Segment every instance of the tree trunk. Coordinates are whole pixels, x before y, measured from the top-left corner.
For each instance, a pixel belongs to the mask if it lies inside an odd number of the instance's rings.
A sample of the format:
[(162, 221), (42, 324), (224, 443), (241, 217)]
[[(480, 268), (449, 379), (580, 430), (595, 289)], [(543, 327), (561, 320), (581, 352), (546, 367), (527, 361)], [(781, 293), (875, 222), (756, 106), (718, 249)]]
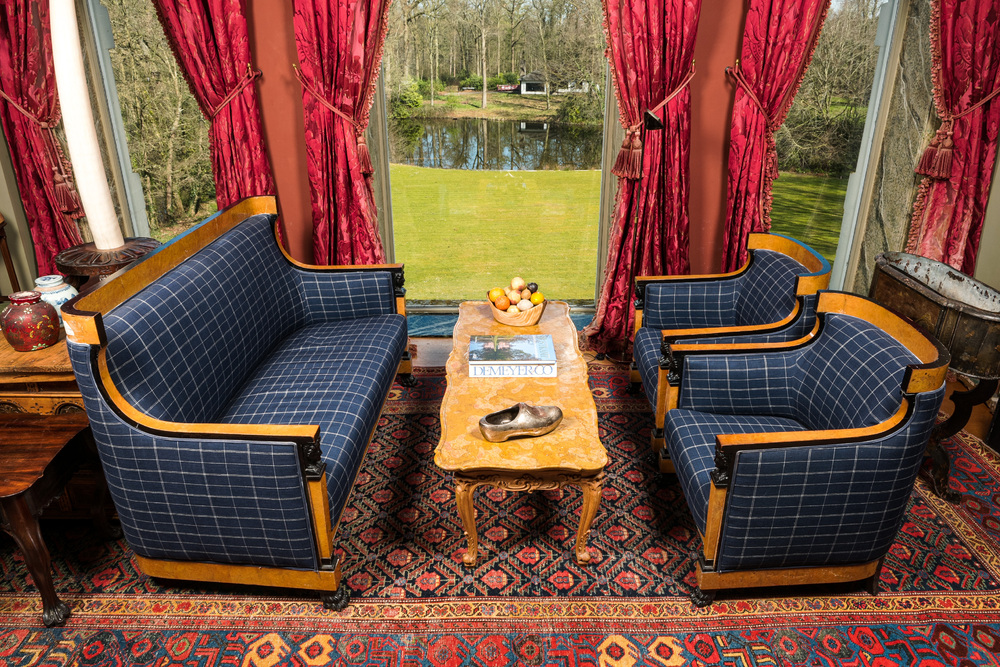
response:
[(549, 88), (549, 71), (544, 29), (542, 21), (539, 21), (538, 25), (541, 44), (541, 48), (543, 59), (543, 70), (544, 80), (543, 84), (545, 95), (546, 110), (550, 109)]
[(430, 92), (431, 104), (432, 108), (435, 104), (435, 87), (438, 76), (438, 31), (436, 23), (433, 29), (434, 55), (431, 70)]
[(410, 37), (409, 30), (409, 22), (404, 18), (403, 23), (403, 52), (402, 56), (403, 72), (403, 82), (408, 81), (410, 77), (409, 60), (408, 56), (409, 52)]
[(487, 108), (487, 66), (486, 51), (487, 29), (485, 11), (481, 23), (481, 54), (482, 90), (482, 103), (481, 108)]

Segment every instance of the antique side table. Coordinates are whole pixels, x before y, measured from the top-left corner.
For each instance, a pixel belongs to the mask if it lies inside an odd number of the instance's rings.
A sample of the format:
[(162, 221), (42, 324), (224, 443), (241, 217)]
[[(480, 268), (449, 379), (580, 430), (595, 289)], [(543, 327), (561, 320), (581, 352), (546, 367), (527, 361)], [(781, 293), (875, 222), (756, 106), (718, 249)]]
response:
[(37, 521), (38, 514), (61, 493), (67, 482), (80, 463), (88, 454), (85, 438), (90, 433), (85, 413), (56, 415), (17, 414), (0, 413), (0, 518), (4, 530), (12, 536), (20, 548), (43, 602), (43, 621), (48, 626), (62, 624), (69, 616), (69, 609), (56, 595), (52, 581), (49, 553), (43, 540)]
[[(586, 545), (591, 525), (600, 504), (607, 453), (599, 438), (596, 408), (587, 378), (587, 365), (578, 348), (576, 329), (569, 317), (569, 305), (563, 302), (548, 302), (539, 323), (532, 326), (516, 327), (498, 323), (493, 319), (488, 302), (463, 302), (453, 336), (453, 349), (447, 363), (447, 387), (441, 409), (441, 439), (435, 451), (435, 462), (442, 469), (453, 473), (457, 506), (468, 540), (468, 548), (462, 559), (467, 566), (475, 565), (478, 555), (478, 540), (473, 503), (475, 489), (483, 484), (513, 491), (550, 490), (579, 485), (584, 495), (575, 549), (577, 563), (586, 564), (591, 558)], [(556, 351), (557, 378), (470, 378), (468, 363), (470, 335), (515, 335), (519, 334), (551, 334)], [(478, 424), (481, 416), (523, 401), (536, 405), (557, 405), (565, 415), (558, 428), (544, 436), (512, 439), (501, 443), (490, 443), (481, 436)]]

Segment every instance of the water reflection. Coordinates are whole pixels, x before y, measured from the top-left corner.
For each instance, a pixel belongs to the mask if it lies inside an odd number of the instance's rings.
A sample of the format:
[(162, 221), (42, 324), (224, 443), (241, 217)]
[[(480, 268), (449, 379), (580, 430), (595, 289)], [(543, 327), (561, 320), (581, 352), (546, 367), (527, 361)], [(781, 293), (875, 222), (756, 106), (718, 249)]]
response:
[(499, 121), (475, 119), (408, 119), (390, 122), (390, 162), (418, 166), (451, 169), (485, 170), (600, 169), (602, 129), (599, 125), (574, 125), (526, 121)]

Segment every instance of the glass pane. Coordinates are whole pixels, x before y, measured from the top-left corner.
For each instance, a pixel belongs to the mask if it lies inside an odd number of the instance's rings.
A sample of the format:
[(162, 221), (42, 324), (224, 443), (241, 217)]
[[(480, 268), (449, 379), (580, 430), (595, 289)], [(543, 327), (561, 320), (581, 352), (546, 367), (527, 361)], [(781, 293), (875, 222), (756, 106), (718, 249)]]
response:
[(148, 0), (102, 0), (109, 13), (115, 45), (110, 54), (133, 170), (142, 180), (146, 208), (152, 236), (162, 242), (170, 239), (216, 211), (215, 188), (210, 159), (208, 124), (191, 93), (159, 23), (153, 3)]
[(515, 276), (535, 283), (547, 298), (593, 303), (596, 278), (604, 98), (604, 47), (601, 0), (505, 0), (501, 1), (458, 0), (445, 8), (429, 1), (394, 2), (385, 50), (384, 73), (389, 101), (390, 166), (395, 257), (406, 265), (408, 303), (445, 302), (484, 298), (489, 288), (507, 286)]
[(875, 42), (880, 10), (885, 0), (834, 0), (829, 11), (811, 63), (785, 122), (775, 135), (780, 175), (773, 187), (772, 231), (794, 237), (808, 244), (833, 264), (843, 216), (849, 174), (856, 168), (874, 76), (878, 52)]

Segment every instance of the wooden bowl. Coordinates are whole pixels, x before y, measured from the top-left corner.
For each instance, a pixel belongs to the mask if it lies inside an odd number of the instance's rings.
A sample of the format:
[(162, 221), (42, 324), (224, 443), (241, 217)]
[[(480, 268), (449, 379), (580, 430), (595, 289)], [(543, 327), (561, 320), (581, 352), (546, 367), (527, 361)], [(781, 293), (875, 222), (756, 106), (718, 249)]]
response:
[(529, 326), (537, 324), (541, 317), (547, 302), (545, 301), (528, 310), (519, 312), (515, 314), (500, 310), (494, 306), (487, 296), (487, 302), (491, 308), (492, 314), (495, 320), (503, 324), (514, 326)]

